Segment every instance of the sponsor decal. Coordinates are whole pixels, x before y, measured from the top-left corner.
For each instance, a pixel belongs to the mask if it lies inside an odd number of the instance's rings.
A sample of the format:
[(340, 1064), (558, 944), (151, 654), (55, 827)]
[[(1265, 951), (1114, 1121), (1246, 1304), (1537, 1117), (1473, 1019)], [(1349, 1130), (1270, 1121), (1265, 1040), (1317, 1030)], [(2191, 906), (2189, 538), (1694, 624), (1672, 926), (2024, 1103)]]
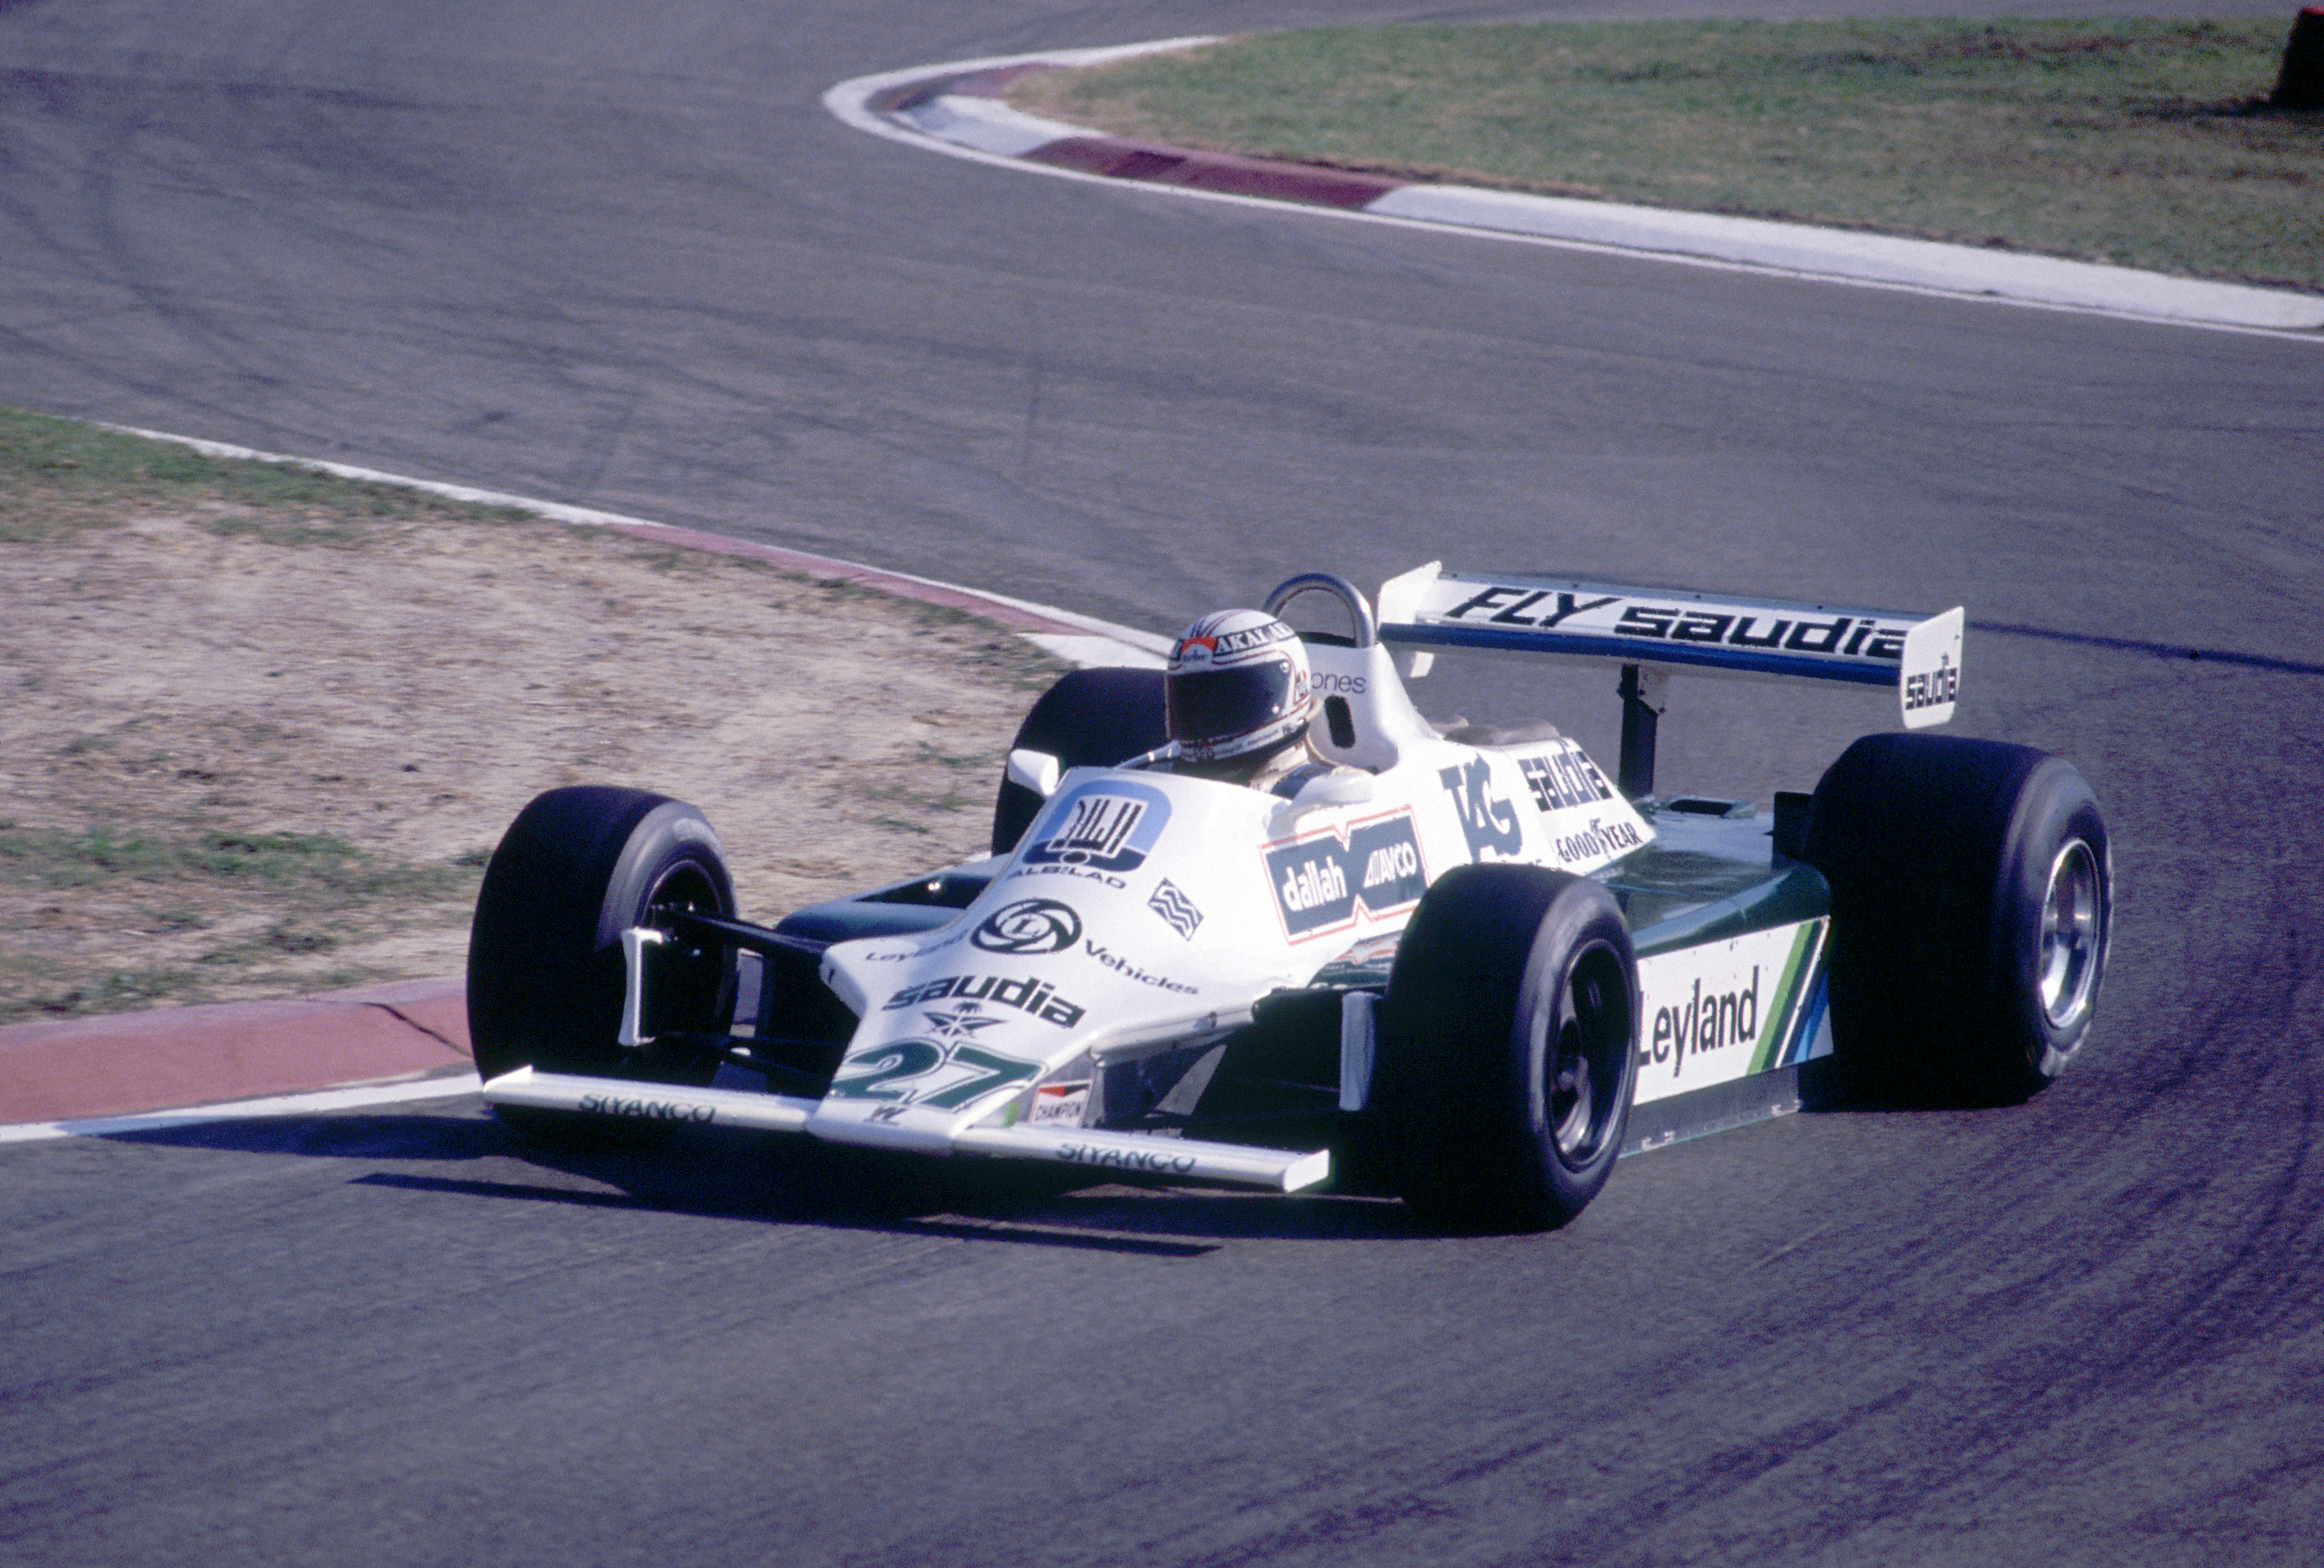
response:
[(1674, 1077), (1683, 1073), (1688, 1056), (1752, 1044), (1758, 1038), (1761, 1016), (1759, 965), (1753, 964), (1748, 983), (1725, 993), (1704, 997), (1702, 979), (1694, 980), (1692, 995), (1684, 1004), (1666, 1006), (1655, 1010), (1650, 1037), (1641, 1048), (1641, 1067), (1667, 1063)]
[(1161, 790), (1121, 779), (1078, 787), (1045, 815), (1046, 835), (1028, 846), (1019, 862), (1025, 867), (1076, 867), (1120, 877), (1145, 863), (1170, 816), (1170, 806)]
[(1605, 612), (1621, 606), (1609, 630), (1616, 635), (1674, 642), (1889, 660), (1901, 660), (1907, 625), (1888, 623), (1877, 617), (1840, 615), (1824, 618), (1795, 610), (1784, 614), (1770, 607), (1664, 604), (1612, 595), (1587, 597), (1574, 592), (1493, 585), (1446, 610), (1443, 620), (1551, 630), (1577, 616), (1591, 615), (1592, 632), (1607, 631)]
[(909, 962), (926, 958), (968, 939), (971, 933), (964, 928), (943, 938), (922, 945), (897, 947), (866, 952), (858, 955), (863, 961), (881, 963)]
[(1600, 770), (1577, 745), (1570, 744), (1543, 754), (1519, 758), (1519, 767), (1536, 807), (1543, 813), (1612, 799), (1615, 792)]
[(966, 1001), (948, 1011), (927, 1011), (922, 1014), (930, 1032), (940, 1040), (975, 1038), (978, 1031), (1003, 1023), (1004, 1019), (982, 1015), (980, 1002)]
[(1197, 994), (1198, 988), (1150, 973), (1091, 939), (1084, 944), (1088, 956), (1129, 979), (1169, 992), (1189, 995)]
[(1618, 819), (1608, 823), (1593, 816), (1586, 827), (1576, 833), (1554, 836), (1552, 848), (1562, 863), (1569, 864), (1602, 858), (1637, 847), (1645, 841), (1633, 824)]
[(1084, 1015), (1085, 1010), (1057, 996), (1047, 982), (1035, 978), (1015, 980), (989, 974), (948, 976), (908, 986), (894, 993), (882, 1006), (882, 1010), (896, 1010), (926, 1002), (950, 999), (959, 1002), (986, 1002), (1019, 1010), (1061, 1027), (1073, 1028)]
[(1345, 675), (1318, 671), (1312, 676), (1313, 688), (1320, 695), (1363, 696), (1368, 688), (1368, 678), (1360, 675)]
[(1194, 1156), (1173, 1154), (1162, 1149), (1152, 1150), (1065, 1144), (1058, 1148), (1056, 1158), (1065, 1163), (1094, 1167), (1183, 1175), (1193, 1171), (1197, 1162)]
[(655, 1121), (707, 1123), (715, 1120), (715, 1107), (709, 1105), (588, 1093), (581, 1097), (577, 1107), (583, 1111), (604, 1115)]
[(1960, 672), (1959, 667), (1951, 666), (1950, 653), (1940, 656), (1938, 669), (1906, 675), (1904, 685), (1904, 710), (1909, 712), (1953, 704), (1957, 699)]
[(1340, 847), (1333, 841), (1318, 841), (1313, 847), (1314, 853), (1286, 859), (1281, 867), (1270, 859), (1270, 876), (1280, 868), (1283, 876), (1276, 890), (1289, 920), (1336, 920), (1352, 912), (1356, 901), (1350, 890), (1344, 854), (1333, 853)]
[(1060, 875), (1097, 882), (1115, 890), (1126, 890), (1129, 884), (1126, 879), (1079, 865), (1068, 864), (1046, 864), (1028, 865), (1021, 862), (1010, 872), (1010, 876)]
[(966, 940), (972, 933), (963, 928), (939, 940), (921, 945), (892, 948), (862, 953), (859, 957), (867, 962), (908, 962), (926, 958)]
[(1200, 910), (1185, 893), (1167, 879), (1163, 878), (1148, 901), (1148, 906), (1184, 939), (1192, 940), (1204, 918)]
[(1616, 596), (1604, 596), (1582, 602), (1575, 593), (1496, 586), (1489, 587), (1447, 613), (1446, 620), (1471, 619), (1542, 629), (1553, 628), (1573, 615), (1617, 604)]
[(1824, 919), (1817, 918), (1639, 959), (1641, 1004), (1635, 1101), (1640, 1104), (1795, 1064), (1817, 1049), (1822, 1017)]
[(894, 1121), (905, 1105), (945, 1111), (957, 1110), (1001, 1089), (1015, 1087), (1038, 1075), (1040, 1065), (964, 1041), (945, 1045), (913, 1038), (884, 1042), (850, 1056), (827, 1093), (827, 1098), (841, 1101), (875, 1101), (889, 1109), (872, 1111), (871, 1121)]
[(1263, 849), (1265, 867), (1287, 936), (1297, 941), (1353, 924), (1360, 912), (1377, 919), (1416, 902), (1427, 883), (1410, 812), (1401, 812), (1348, 827), (1343, 837), (1337, 829)]
[(881, 1123), (894, 1122), (899, 1120), (904, 1113), (905, 1107), (899, 1104), (884, 1104), (875, 1108), (865, 1119), (869, 1121)]
[(1513, 803), (1492, 792), (1490, 763), (1485, 757), (1476, 757), (1467, 763), (1439, 770), (1439, 778), (1456, 806), (1471, 860), (1484, 860), (1489, 855), (1514, 856), (1522, 849), (1523, 833)]
[(1083, 1121), (1090, 1088), (1088, 1081), (1054, 1083), (1039, 1085), (1033, 1093), (1025, 1119), (1028, 1124), (1036, 1126), (1061, 1124), (1079, 1125)]
[(1016, 955), (1043, 955), (1069, 950), (1081, 936), (1083, 928), (1078, 914), (1068, 905), (1051, 899), (1029, 898), (1018, 900), (988, 916), (973, 932), (973, 945), (984, 951)]
[(1181, 663), (1194, 659), (1198, 653), (1206, 653), (1213, 662), (1228, 659), (1233, 655), (1294, 640), (1296, 634), (1280, 622), (1270, 618), (1258, 624), (1225, 630), (1229, 622), (1244, 616), (1242, 612), (1231, 610), (1214, 613), (1197, 621), (1176, 646), (1173, 658)]
[(1884, 627), (1877, 619), (1841, 615), (1827, 620), (1714, 612), (1706, 609), (1632, 604), (1613, 628), (1615, 635), (1811, 654), (1901, 660), (1906, 627)]

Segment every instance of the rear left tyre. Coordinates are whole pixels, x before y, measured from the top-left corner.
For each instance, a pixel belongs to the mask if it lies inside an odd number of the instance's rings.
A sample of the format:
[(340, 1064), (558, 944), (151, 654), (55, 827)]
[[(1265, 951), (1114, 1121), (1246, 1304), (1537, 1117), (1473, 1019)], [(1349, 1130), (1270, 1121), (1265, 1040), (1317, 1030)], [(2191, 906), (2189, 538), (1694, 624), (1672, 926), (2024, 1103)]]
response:
[(1542, 867), (1496, 864), (1456, 868), (1430, 888), (1400, 944), (1379, 1019), (1373, 1100), (1380, 1148), (1398, 1193), (1424, 1221), (1454, 1230), (1542, 1230), (1571, 1222), (1609, 1180), (1626, 1131), (1636, 1073), (1638, 995), (1630, 932), (1611, 894), (1600, 884)]
[[(1010, 746), (1056, 756), (1063, 771), (1077, 766), (1113, 766), (1161, 746), (1168, 738), (1164, 702), (1164, 674), (1158, 669), (1101, 667), (1070, 671), (1038, 699), (1019, 727)], [(996, 799), (991, 845), (995, 855), (1013, 849), (1045, 802), (1036, 792), (1004, 777)]]

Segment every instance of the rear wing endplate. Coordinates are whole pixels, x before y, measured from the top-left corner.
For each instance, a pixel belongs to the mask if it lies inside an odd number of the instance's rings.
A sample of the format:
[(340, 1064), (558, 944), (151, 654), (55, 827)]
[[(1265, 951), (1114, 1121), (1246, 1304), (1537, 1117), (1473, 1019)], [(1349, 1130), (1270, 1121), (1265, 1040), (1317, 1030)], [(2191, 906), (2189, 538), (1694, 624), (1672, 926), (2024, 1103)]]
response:
[(1960, 606), (1933, 615), (1506, 575), (1450, 574), (1434, 562), (1383, 583), (1378, 602), (1380, 640), (1415, 650), (1462, 649), (1589, 659), (1740, 675), (1787, 676), (1892, 687), (1907, 729), (1941, 724), (1952, 717), (1959, 691), (1965, 614)]

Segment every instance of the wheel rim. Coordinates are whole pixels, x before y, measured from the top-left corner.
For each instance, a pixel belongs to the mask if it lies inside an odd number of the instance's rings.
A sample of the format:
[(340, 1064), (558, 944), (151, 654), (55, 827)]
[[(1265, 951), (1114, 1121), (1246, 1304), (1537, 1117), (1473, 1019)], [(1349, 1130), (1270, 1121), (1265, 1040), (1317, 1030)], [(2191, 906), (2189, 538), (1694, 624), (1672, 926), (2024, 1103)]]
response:
[[(693, 1032), (715, 1032), (724, 1023), (715, 1016), (725, 979), (723, 949), (674, 940), (648, 961), (647, 1018), (657, 1029), (679, 1029)], [(641, 925), (669, 930), (670, 916), (681, 911), (719, 917), (725, 915), (715, 884), (700, 867), (683, 862), (666, 872), (649, 894)]]
[(1618, 959), (1609, 947), (1595, 946), (1577, 956), (1558, 998), (1560, 1005), (1549, 1022), (1544, 1093), (1545, 1121), (1557, 1158), (1571, 1169), (1584, 1167), (1602, 1152), (1619, 1108), (1619, 1090), (1630, 1049), (1629, 998)]
[(2061, 847), (2052, 862), (2043, 903), (2036, 957), (2038, 991), (2044, 1017), (2052, 1031), (2065, 1031), (2078, 1024), (2089, 1009), (2095, 987), (2103, 933), (2100, 875), (2095, 853), (2088, 842), (2076, 837)]

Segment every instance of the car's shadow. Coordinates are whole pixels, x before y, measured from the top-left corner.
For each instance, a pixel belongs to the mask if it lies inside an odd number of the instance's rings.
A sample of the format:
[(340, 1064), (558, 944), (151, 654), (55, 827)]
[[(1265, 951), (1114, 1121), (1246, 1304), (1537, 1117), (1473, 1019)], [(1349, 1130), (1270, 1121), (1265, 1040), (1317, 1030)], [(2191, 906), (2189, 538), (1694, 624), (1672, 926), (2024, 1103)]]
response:
[[(550, 1138), (512, 1127), (473, 1103), (464, 1110), (395, 1113), (355, 1112), (148, 1127), (102, 1135), (111, 1142), (346, 1160), (372, 1167), (348, 1178), (355, 1185), (471, 1199), (724, 1217), (739, 1221), (956, 1237), (1003, 1243), (1192, 1259), (1241, 1240), (1428, 1240), (1444, 1236), (1393, 1199), (1365, 1191), (1278, 1194), (1111, 1181), (1093, 1186), (1085, 1176), (1043, 1166), (988, 1160), (916, 1158), (721, 1129), (615, 1127)], [(1940, 1095), (1878, 1093), (1818, 1064), (1800, 1083), (1803, 1112), (1855, 1114), (1958, 1109)], [(466, 1166), (459, 1174), (397, 1167)]]
[(1882, 1078), (1863, 1071), (1850, 1073), (1837, 1057), (1826, 1056), (1803, 1065), (1798, 1076), (1799, 1111), (1805, 1114), (1909, 1114), (1936, 1112), (1990, 1111), (2020, 1102), (2002, 1100), (1962, 1084), (1919, 1079)]
[(693, 1214), (753, 1222), (950, 1236), (1010, 1243), (1169, 1257), (1200, 1257), (1230, 1240), (1425, 1239), (1435, 1234), (1391, 1198), (1357, 1194), (1273, 1194), (1117, 1183), (1091, 1186), (1086, 1175), (1011, 1162), (915, 1158), (713, 1129), (619, 1129), (617, 1136), (546, 1137), (512, 1128), (485, 1113), (340, 1114), (189, 1124), (106, 1133), (108, 1141), (401, 1166), (468, 1166), (463, 1172), (372, 1167), (348, 1178), (355, 1185), (507, 1202)]

